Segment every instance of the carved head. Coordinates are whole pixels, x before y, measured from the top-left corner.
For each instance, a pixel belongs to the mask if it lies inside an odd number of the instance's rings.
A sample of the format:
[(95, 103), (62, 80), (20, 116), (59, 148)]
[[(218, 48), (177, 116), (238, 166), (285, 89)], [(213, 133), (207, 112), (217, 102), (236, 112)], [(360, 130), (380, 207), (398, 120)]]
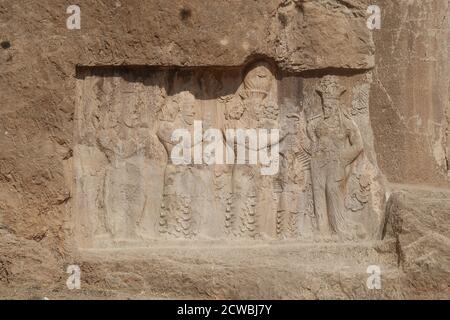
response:
[(317, 90), (322, 99), (323, 109), (324, 113), (324, 117), (327, 118), (339, 111), (340, 105), (340, 98), (345, 91), (346, 91), (345, 87), (344, 87), (339, 84), (339, 80), (337, 76), (326, 75), (321, 81), (319, 86)]
[(167, 97), (165, 102), (161, 109), (161, 113), (160, 120), (165, 121), (171, 122), (175, 121), (176, 117), (178, 114), (180, 110), (179, 102), (180, 100), (178, 95), (174, 95), (176, 96), (171, 96)]
[(299, 114), (293, 113), (291, 113), (286, 115), (285, 128), (283, 128), (287, 133), (292, 134), (294, 135), (298, 133), (300, 129), (300, 123), (302, 119), (301, 118)]
[(191, 93), (187, 92), (183, 92), (182, 94), (182, 98), (180, 100), (180, 106), (182, 118), (184, 122), (188, 125), (192, 125), (194, 123), (195, 117), (195, 98)]
[(144, 104), (141, 99), (137, 99), (139, 100), (132, 104), (131, 103), (130, 108), (122, 108), (122, 112), (123, 120), (126, 126), (130, 128), (135, 128), (141, 126), (145, 123), (144, 112), (142, 112), (144, 108)]
[(273, 77), (270, 64), (267, 62), (261, 61), (254, 64), (249, 70), (246, 74), (243, 82), (244, 86), (244, 93), (246, 98), (262, 100), (267, 97), (270, 91), (272, 83)]
[(195, 98), (190, 92), (184, 91), (172, 96), (167, 97), (165, 105), (162, 107), (160, 120), (164, 121), (173, 122), (176, 120), (177, 116), (181, 116), (182, 120), (189, 125), (193, 124), (195, 112), (194, 111), (195, 102)]

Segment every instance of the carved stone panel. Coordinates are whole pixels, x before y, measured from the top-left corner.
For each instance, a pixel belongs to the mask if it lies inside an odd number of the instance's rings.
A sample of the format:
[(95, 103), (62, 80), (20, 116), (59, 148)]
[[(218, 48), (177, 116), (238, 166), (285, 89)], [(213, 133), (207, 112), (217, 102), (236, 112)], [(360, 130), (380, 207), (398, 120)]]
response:
[[(74, 160), (75, 218), (75, 235), (80, 246), (86, 248), (146, 246), (171, 240), (219, 240), (296, 239), (300, 241), (356, 241), (380, 239), (384, 223), (384, 188), (374, 154), (369, 118), (368, 96), (370, 87), (370, 75), (307, 77), (285, 75), (269, 62), (259, 61), (242, 68), (200, 68), (184, 69), (128, 68), (80, 68), (78, 76)], [(258, 140), (252, 145), (250, 137), (241, 141), (229, 132), (239, 135), (240, 130), (246, 133), (256, 132)], [(215, 133), (215, 149), (211, 152), (209, 133)], [(262, 134), (276, 132), (262, 145)], [(187, 132), (189, 139), (181, 139), (176, 132)], [(264, 152), (271, 157), (269, 162), (264, 162)], [(251, 154), (257, 155), (253, 162)]]

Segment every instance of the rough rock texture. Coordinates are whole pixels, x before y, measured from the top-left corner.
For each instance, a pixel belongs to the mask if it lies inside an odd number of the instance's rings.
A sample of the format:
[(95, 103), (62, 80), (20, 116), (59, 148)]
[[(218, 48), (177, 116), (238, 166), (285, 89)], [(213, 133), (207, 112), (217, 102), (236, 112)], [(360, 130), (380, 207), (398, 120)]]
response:
[(450, 257), (449, 253), (450, 245), (450, 224), (449, 220), (450, 210), (450, 192), (446, 189), (420, 189), (403, 186), (396, 186), (400, 189), (391, 196), (388, 206), (388, 211), (390, 222), (387, 231), (395, 237), (399, 264), (406, 275), (406, 280), (413, 288), (410, 294), (422, 298), (430, 298), (429, 293), (422, 290), (425, 284), (437, 297), (448, 298), (450, 283)]
[(389, 1), (375, 1), (382, 9), (382, 28), (374, 32), (374, 40), (376, 44), (376, 61), (374, 71), (374, 80), (370, 96), (372, 123), (376, 137), (375, 141), (380, 167), (390, 181), (401, 183), (422, 183), (440, 186), (448, 185), (450, 153), (449, 126), (450, 102), (449, 91), (449, 49), (450, 41), (449, 26), (449, 2), (445, 0)]
[(21, 291), (27, 288), (34, 289), (49, 286), (60, 281), (61, 275), (54, 272), (61, 268), (54, 252), (35, 241), (19, 238), (11, 232), (0, 225), (0, 252), (2, 253), (0, 257), (0, 295), (4, 295), (5, 286)]
[[(448, 298), (448, 233), (449, 193), (445, 190), (431, 190), (420, 186), (392, 187), (393, 195), (386, 213), (389, 217), (385, 240), (353, 243), (326, 242), (302, 243), (294, 240), (243, 242), (236, 248), (227, 243), (167, 243), (149, 248), (122, 248), (114, 250), (80, 250), (76, 240), (80, 235), (74, 225), (74, 158), (75, 112), (80, 71), (93, 66), (209, 67), (238, 69), (257, 58), (266, 58), (286, 74), (304, 79), (306, 94), (318, 106), (320, 101), (314, 88), (325, 74), (338, 76), (351, 92), (342, 98), (356, 113), (351, 115), (362, 129), (368, 157), (392, 182), (447, 185), (449, 146), (446, 138), (448, 123), (448, 1), (377, 1), (383, 9), (383, 29), (372, 32), (366, 28), (366, 8), (371, 1), (354, 0), (280, 1), (270, 0), (246, 1), (234, 0), (214, 1), (205, 6), (204, 1), (137, 1), (81, 1), (81, 30), (71, 31), (66, 28), (68, 2), (60, 0), (26, 1), (0, 0), (0, 91), (2, 95), (0, 110), (0, 298), (159, 298), (163, 297), (224, 298)], [(67, 290), (65, 268), (70, 264), (79, 264), (82, 271), (82, 290)], [(381, 266), (383, 290), (367, 290), (367, 267), (373, 264)], [(359, 113), (365, 105), (370, 114)]]

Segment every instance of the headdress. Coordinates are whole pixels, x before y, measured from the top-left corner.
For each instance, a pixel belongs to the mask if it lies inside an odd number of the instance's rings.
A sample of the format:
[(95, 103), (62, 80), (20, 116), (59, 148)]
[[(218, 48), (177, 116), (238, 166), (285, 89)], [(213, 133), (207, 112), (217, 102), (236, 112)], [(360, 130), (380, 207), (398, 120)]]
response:
[(265, 62), (259, 62), (254, 64), (251, 68), (246, 74), (243, 82), (244, 86), (244, 91), (246, 96), (250, 96), (254, 94), (262, 95), (265, 97), (269, 94), (273, 78), (269, 63)]
[(327, 75), (321, 81), (317, 89), (317, 91), (323, 99), (339, 99), (346, 90), (345, 87), (344, 87), (339, 84), (339, 80), (337, 76)]

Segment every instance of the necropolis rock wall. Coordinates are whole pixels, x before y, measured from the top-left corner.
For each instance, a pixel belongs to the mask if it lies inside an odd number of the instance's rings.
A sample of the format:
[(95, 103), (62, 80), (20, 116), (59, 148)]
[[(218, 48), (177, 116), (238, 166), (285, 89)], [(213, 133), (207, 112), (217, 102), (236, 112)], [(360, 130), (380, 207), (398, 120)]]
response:
[(381, 168), (390, 181), (399, 183), (430, 184), (440, 186), (448, 186), (449, 172), (449, 125), (448, 116), (450, 108), (449, 103), (449, 53), (448, 49), (449, 37), (449, 2), (444, 0), (416, 1), (375, 1), (382, 9), (382, 28), (373, 32), (377, 50), (370, 104), (372, 109), (371, 119), (376, 138), (375, 143)]
[[(379, 210), (383, 203), (377, 160), (390, 180), (402, 182), (444, 182), (443, 127), (442, 118), (447, 97), (444, 87), (446, 52), (433, 57), (433, 47), (441, 48), (439, 40), (434, 41), (434, 30), (445, 28), (435, 16), (446, 11), (446, 1), (412, 1), (410, 24), (377, 31), (377, 65), (374, 58), (375, 46), (366, 24), (366, 11), (369, 1), (358, 0), (280, 1), (241, 1), (235, 0), (213, 1), (206, 6), (204, 1), (78, 1), (81, 11), (81, 30), (67, 30), (66, 25), (68, 2), (60, 0), (0, 2), (0, 85), (2, 96), (0, 116), (0, 218), (3, 238), (14, 234), (15, 244), (30, 246), (22, 255), (35, 267), (35, 258), (27, 253), (42, 248), (55, 257), (42, 260), (56, 275), (63, 271), (62, 264), (71, 260), (73, 247), (88, 248), (129, 244), (147, 245), (146, 239), (185, 238), (253, 238), (257, 235), (271, 239), (287, 238), (302, 239), (308, 232), (297, 227), (308, 225), (301, 218), (316, 226), (307, 238), (327, 238), (329, 231), (359, 239), (378, 237), (383, 217)], [(269, 184), (266, 176), (243, 186), (250, 194), (242, 192), (230, 198), (229, 188), (237, 188), (231, 173), (213, 168), (194, 168), (184, 175), (172, 168), (168, 175), (167, 130), (180, 116), (226, 126), (227, 103), (232, 103), (230, 119), (241, 115), (247, 96), (241, 95), (249, 65), (257, 58), (268, 58), (273, 68), (267, 115), (279, 112), (275, 122), (293, 138), (289, 144), (309, 145), (309, 153), (286, 154), (278, 175)], [(403, 10), (391, 10), (398, 2), (380, 1), (384, 12), (389, 14), (386, 26), (397, 24)], [(422, 115), (412, 130), (395, 118), (394, 104), (414, 122), (412, 110)], [(174, 212), (192, 214), (187, 208), (195, 207), (201, 222), (192, 228), (183, 214), (180, 221)], [(342, 229), (342, 207), (362, 228)], [(425, 38), (405, 30), (423, 27), (421, 23), (430, 24)], [(219, 209), (213, 219), (205, 214), (204, 203), (216, 205)], [(269, 201), (275, 207), (254, 208), (254, 197)], [(17, 245), (1, 247), (3, 257), (15, 255)], [(405, 54), (415, 46), (423, 49), (408, 66), (411, 57)], [(40, 284), (42, 280), (55, 281), (46, 274), (28, 280)], [(433, 13), (423, 16), (418, 14), (421, 2)], [(241, 212), (256, 212), (256, 216), (239, 221)], [(178, 196), (180, 184), (191, 199)], [(164, 112), (168, 107), (187, 109), (183, 112)], [(254, 176), (251, 170), (245, 170), (239, 177)], [(400, 59), (412, 72), (402, 72)], [(210, 198), (198, 197), (207, 187)], [(415, 79), (414, 86), (404, 86), (409, 78)], [(192, 176), (199, 177), (202, 183), (192, 184)], [(248, 124), (260, 119), (246, 115)], [(402, 77), (394, 78), (395, 70), (401, 70)], [(337, 150), (349, 151), (341, 159)], [(214, 195), (218, 184), (224, 191)], [(328, 155), (323, 151), (322, 145), (328, 145)], [(421, 143), (409, 143), (412, 136)], [(424, 51), (422, 43), (432, 44)], [(375, 216), (375, 222), (363, 220)], [(262, 105), (250, 103), (251, 109)], [(401, 87), (396, 96), (391, 93)]]
[(370, 33), (364, 24), (366, 4), (362, 1), (343, 2), (339, 1), (216, 1), (205, 6), (203, 1), (113, 1), (94, 3), (87, 1), (77, 2), (81, 9), (81, 30), (67, 30), (67, 1), (42, 1), (2, 2), (0, 32), (2, 42), (10, 44), (0, 48), (2, 104), (0, 112), (1, 176), (0, 204), (2, 211), (1, 222), (19, 235), (31, 239), (36, 239), (63, 252), (67, 250), (65, 239), (73, 239), (72, 229), (66, 227), (70, 221), (74, 198), (72, 183), (72, 166), (75, 144), (73, 139), (77, 86), (76, 66), (118, 66), (122, 65), (161, 66), (211, 66), (240, 67), (257, 56), (271, 57), (281, 69), (296, 72), (312, 70), (367, 70), (373, 67), (374, 48)]

